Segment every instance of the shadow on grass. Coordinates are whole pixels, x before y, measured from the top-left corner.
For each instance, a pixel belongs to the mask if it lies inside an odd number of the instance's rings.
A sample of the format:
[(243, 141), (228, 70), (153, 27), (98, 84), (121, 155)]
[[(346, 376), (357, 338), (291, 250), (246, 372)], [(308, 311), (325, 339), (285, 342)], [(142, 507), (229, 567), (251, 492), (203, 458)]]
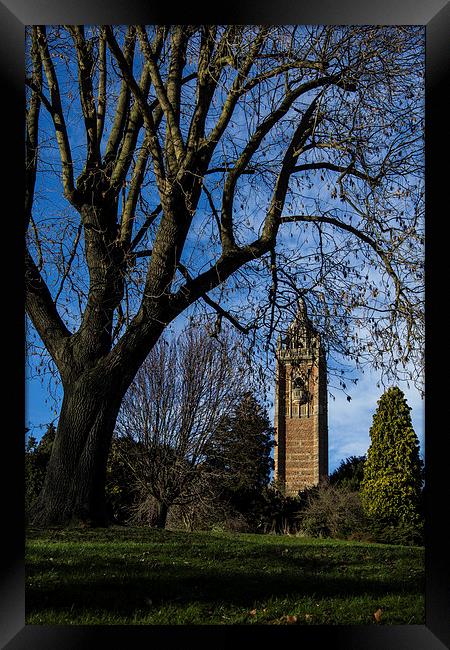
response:
[(136, 611), (170, 604), (182, 608), (194, 602), (213, 608), (222, 604), (252, 609), (254, 603), (278, 598), (319, 600), (328, 598), (347, 599), (369, 594), (373, 598), (382, 598), (386, 593), (403, 598), (423, 596), (424, 591), (423, 550), (355, 544), (336, 544), (311, 540), (300, 540), (263, 536), (234, 536), (116, 528), (112, 529), (79, 531), (73, 530), (28, 531), (26, 607), (28, 615), (50, 610), (61, 611), (69, 609), (113, 612), (124, 618), (132, 617)]
[[(346, 576), (344, 570), (332, 573), (329, 561), (316, 559), (313, 563), (297, 562), (293, 559), (283, 558), (282, 562), (266, 572), (262, 570), (230, 569), (170, 566), (162, 566), (151, 569), (140, 564), (127, 562), (126, 571), (111, 570), (111, 565), (96, 564), (95, 571), (82, 571), (82, 566), (60, 567), (51, 580), (46, 580), (43, 586), (35, 584), (27, 589), (26, 603), (28, 612), (50, 609), (83, 608), (114, 611), (118, 615), (131, 616), (135, 610), (145, 608), (150, 599), (153, 607), (172, 602), (180, 606), (193, 601), (212, 605), (225, 603), (240, 607), (250, 607), (255, 601), (264, 602), (271, 598), (313, 598), (317, 600), (325, 598), (346, 598), (369, 594), (373, 597), (381, 597), (387, 593), (405, 596), (423, 593), (424, 586), (421, 577), (405, 580), (400, 577), (378, 577)], [(48, 563), (37, 563), (34, 569), (38, 574), (48, 568)], [(114, 571), (117, 575), (111, 576)]]

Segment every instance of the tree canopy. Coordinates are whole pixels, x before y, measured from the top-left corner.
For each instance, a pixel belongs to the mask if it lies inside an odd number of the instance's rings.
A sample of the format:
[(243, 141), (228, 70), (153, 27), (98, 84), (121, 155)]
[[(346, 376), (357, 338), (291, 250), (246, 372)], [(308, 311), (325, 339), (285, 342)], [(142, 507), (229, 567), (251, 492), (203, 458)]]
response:
[[(214, 288), (225, 308), (242, 311), (246, 328), (259, 316), (259, 324), (273, 325), (288, 310), (297, 291), (305, 295), (312, 314), (326, 332), (328, 346), (381, 362), (394, 338), (404, 342), (401, 350), (393, 346), (391, 363), (405, 361), (415, 350), (421, 311), (423, 184), (423, 30), (416, 27), (239, 27), (63, 27), (33, 28), (29, 44), (27, 144), (29, 242), (27, 307), (34, 325), (58, 366), (57, 348), (71, 337), (73, 355), (90, 329), (100, 329), (101, 314), (105, 349), (118, 340), (121, 348), (131, 344), (130, 325), (145, 330), (147, 310), (155, 299), (164, 300), (167, 321)], [(232, 289), (255, 305), (265, 293), (267, 305), (257, 313), (232, 296)], [(354, 318), (365, 331), (377, 335), (363, 341)], [(90, 217), (85, 210), (99, 199), (102, 203)], [(181, 211), (170, 228), (169, 215)], [(249, 270), (230, 277), (246, 264)], [(263, 291), (250, 291), (258, 284)]]

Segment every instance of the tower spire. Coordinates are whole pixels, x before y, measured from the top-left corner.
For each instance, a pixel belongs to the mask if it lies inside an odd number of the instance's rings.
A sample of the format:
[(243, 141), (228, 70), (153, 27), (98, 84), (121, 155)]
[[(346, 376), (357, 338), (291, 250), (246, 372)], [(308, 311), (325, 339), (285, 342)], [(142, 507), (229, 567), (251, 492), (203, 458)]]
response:
[(297, 300), (297, 316), (300, 316), (305, 315), (305, 317), (307, 313), (305, 300), (303, 296), (304, 295), (300, 295)]
[(287, 348), (295, 349), (300, 348), (305, 348), (309, 346), (316, 333), (308, 316), (307, 311), (306, 303), (302, 295), (296, 300), (297, 309), (294, 317), (287, 329), (285, 338), (283, 342), (285, 343)]
[(297, 300), (297, 309), (295, 317), (293, 322), (298, 326), (302, 326), (307, 329), (312, 331), (313, 329), (312, 324), (308, 316), (307, 308), (305, 299), (304, 299), (303, 295), (300, 295)]

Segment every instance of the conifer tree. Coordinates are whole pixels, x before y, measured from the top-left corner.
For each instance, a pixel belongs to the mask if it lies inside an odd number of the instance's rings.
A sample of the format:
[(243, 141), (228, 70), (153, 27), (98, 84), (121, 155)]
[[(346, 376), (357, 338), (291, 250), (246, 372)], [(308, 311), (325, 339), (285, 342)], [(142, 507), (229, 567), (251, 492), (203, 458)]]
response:
[(421, 520), (420, 512), (423, 464), (419, 456), (419, 443), (411, 421), (410, 408), (402, 391), (397, 387), (391, 387), (380, 398), (370, 431), (371, 443), (367, 455), (361, 489), (361, 496), (364, 509), (368, 515), (382, 525), (417, 527)]
[(366, 459), (365, 455), (357, 456), (352, 455), (344, 460), (342, 460), (340, 464), (329, 477), (330, 484), (347, 488), (353, 491), (359, 491), (360, 489), (364, 471), (364, 466)]
[(53, 422), (49, 424), (45, 433), (39, 441), (33, 436), (29, 436), (26, 443), (25, 456), (25, 499), (27, 516), (41, 489), (44, 481), (45, 474), (50, 457), (56, 433), (56, 428)]
[(273, 431), (266, 411), (251, 392), (248, 392), (234, 410), (223, 419), (211, 440), (207, 450), (207, 463), (213, 468), (219, 477), (223, 495), (242, 513), (251, 510), (254, 505), (254, 500), (259, 498), (264, 487), (268, 485), (273, 464), (271, 453), (274, 444), (273, 439)]

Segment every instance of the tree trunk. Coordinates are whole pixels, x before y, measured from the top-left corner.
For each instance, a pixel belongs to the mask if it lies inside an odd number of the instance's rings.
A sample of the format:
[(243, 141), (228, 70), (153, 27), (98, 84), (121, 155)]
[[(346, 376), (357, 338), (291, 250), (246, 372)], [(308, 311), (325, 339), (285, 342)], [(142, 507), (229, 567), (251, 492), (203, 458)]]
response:
[(166, 525), (168, 516), (169, 508), (165, 503), (159, 501), (155, 501), (155, 511), (152, 517), (151, 523), (152, 527), (160, 529), (164, 529)]
[(31, 514), (31, 525), (41, 526), (74, 523), (97, 526), (107, 524), (105, 496), (106, 465), (112, 437), (118, 412), (123, 394), (123, 388), (109, 380), (98, 368), (84, 373), (75, 381), (65, 387), (63, 401), (57, 431), (42, 490)]

